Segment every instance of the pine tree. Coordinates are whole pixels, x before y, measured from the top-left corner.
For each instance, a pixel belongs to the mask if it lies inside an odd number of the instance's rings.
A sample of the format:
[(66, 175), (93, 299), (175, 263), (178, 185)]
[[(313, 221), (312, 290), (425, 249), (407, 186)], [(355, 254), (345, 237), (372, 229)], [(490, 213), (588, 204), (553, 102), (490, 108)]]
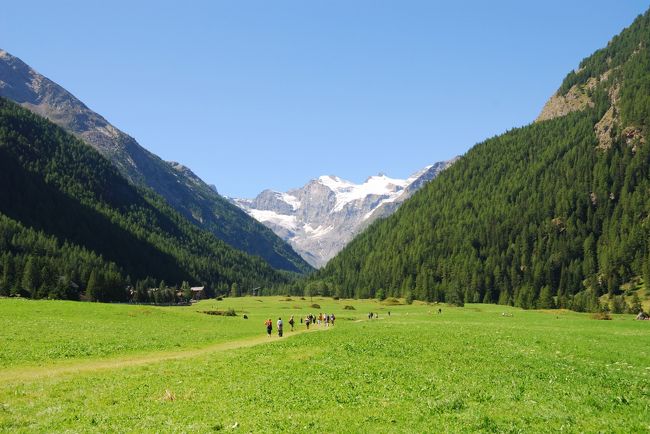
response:
[(36, 296), (40, 283), (36, 261), (36, 259), (29, 255), (23, 271), (23, 275), (21, 283), (22, 289), (27, 292), (32, 296)]
[(449, 304), (461, 307), (465, 305), (464, 304), (461, 291), (459, 289), (448, 287), (445, 293), (445, 301)]
[(188, 282), (187, 281), (183, 281), (181, 287), (181, 291), (186, 302), (192, 299), (192, 293), (191, 288)]
[(607, 286), (608, 290), (608, 294), (610, 298), (619, 292), (620, 286), (619, 280), (617, 274), (613, 274), (609, 277)]
[(231, 286), (230, 292), (230, 296), (233, 297), (239, 297), (239, 288), (236, 282), (233, 282)]
[(537, 307), (540, 309), (553, 309), (555, 306), (550, 286), (546, 285), (540, 291), (539, 298), (537, 302)]
[(611, 309), (612, 313), (619, 314), (625, 313), (627, 309), (627, 305), (625, 301), (623, 296), (614, 296), (611, 301)]
[(91, 301), (98, 301), (100, 289), (99, 290), (98, 283), (97, 272), (93, 269), (90, 274), (86, 287), (86, 294), (87, 298)]
[(645, 288), (648, 293), (650, 293), (650, 254), (649, 254), (644, 258), (642, 266), (642, 271), (644, 283)]
[(15, 266), (13, 256), (6, 254), (3, 260), (3, 270), (2, 275), (0, 281), (0, 295), (9, 296), (15, 284)]
[(639, 297), (637, 293), (635, 292), (632, 297), (630, 307), (629, 306), (630, 313), (637, 314), (643, 310), (641, 302)]

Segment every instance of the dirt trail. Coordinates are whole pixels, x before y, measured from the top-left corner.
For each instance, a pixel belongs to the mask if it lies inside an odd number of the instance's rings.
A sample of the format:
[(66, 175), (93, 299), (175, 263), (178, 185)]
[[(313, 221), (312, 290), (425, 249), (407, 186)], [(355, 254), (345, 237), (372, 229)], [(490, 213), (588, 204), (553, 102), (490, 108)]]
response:
[[(250, 338), (218, 343), (195, 349), (168, 351), (162, 351), (103, 359), (97, 359), (67, 363), (57, 363), (47, 366), (15, 368), (11, 368), (0, 371), (0, 385), (58, 376), (104, 370), (117, 369), (145, 365), (164, 361), (190, 358), (217, 352), (250, 347), (266, 343), (279, 342), (280, 338), (263, 335)], [(286, 333), (282, 339), (288, 339), (299, 334), (315, 332), (323, 329), (313, 329), (309, 330), (302, 330)]]

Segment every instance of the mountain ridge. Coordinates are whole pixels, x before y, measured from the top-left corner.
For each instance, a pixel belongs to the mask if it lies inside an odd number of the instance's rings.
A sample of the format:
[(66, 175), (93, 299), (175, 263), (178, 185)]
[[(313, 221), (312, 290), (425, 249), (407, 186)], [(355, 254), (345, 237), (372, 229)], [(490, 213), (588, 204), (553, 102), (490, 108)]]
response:
[[(190, 223), (157, 194), (130, 182), (120, 174), (118, 169), (97, 151), (50, 121), (0, 96), (0, 185), (0, 256), (1, 260), (0, 295), (20, 295), (36, 298), (60, 298), (77, 299), (84, 294), (90, 300), (111, 301), (128, 301), (134, 284), (146, 292), (162, 280), (177, 286), (183, 281), (210, 286), (211, 290), (227, 292), (235, 282), (245, 290), (260, 285), (270, 286), (288, 281), (287, 277), (261, 259), (235, 249), (208, 232)], [(160, 282), (161, 288), (167, 292), (167, 287)]]
[(109, 159), (128, 180), (137, 185), (150, 188), (162, 196), (178, 211), (196, 225), (208, 230), (232, 246), (247, 253), (260, 256), (275, 268), (296, 272), (307, 272), (312, 268), (283, 241), (272, 232), (218, 194), (215, 188), (210, 187), (190, 170), (171, 165), (144, 148), (132, 137), (124, 133), (112, 125), (103, 117), (93, 111), (68, 91), (30, 67), (20, 59), (0, 48), (0, 95), (14, 101), (71, 132)]
[(322, 266), (348, 243), (352, 238), (375, 220), (392, 214), (404, 200), (456, 161), (457, 157), (450, 160), (429, 165), (405, 179), (397, 179), (391, 178), (382, 173), (368, 177), (363, 183), (357, 184), (332, 175), (324, 175), (307, 182), (303, 187), (282, 192), (266, 189), (253, 199), (230, 199), (255, 218), (269, 227), (279, 236), (290, 243), (294, 249), (308, 262), (316, 268)]

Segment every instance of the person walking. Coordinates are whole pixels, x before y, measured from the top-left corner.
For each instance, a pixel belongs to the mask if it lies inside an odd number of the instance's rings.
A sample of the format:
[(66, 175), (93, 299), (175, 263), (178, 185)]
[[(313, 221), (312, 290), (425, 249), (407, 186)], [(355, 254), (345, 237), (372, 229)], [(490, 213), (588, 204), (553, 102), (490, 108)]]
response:
[(291, 329), (291, 331), (294, 331), (294, 327), (295, 321), (294, 322), (294, 318), (293, 314), (290, 318), (289, 322)]
[(271, 337), (272, 331), (272, 321), (269, 317), (269, 319), (265, 321), (265, 325), (267, 330), (267, 334), (270, 338)]
[(283, 322), (281, 318), (278, 318), (277, 325), (278, 333), (279, 337), (282, 337), (283, 333)]

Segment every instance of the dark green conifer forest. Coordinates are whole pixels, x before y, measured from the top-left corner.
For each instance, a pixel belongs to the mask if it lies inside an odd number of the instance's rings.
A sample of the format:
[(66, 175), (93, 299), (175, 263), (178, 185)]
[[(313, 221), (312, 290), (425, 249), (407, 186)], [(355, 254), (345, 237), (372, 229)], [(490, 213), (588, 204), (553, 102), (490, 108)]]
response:
[(650, 123), (650, 13), (645, 13), (604, 48), (583, 61), (577, 71), (568, 74), (557, 93), (560, 97), (572, 91), (582, 92), (590, 99), (586, 107), (572, 113), (512, 130), (477, 145), (452, 166), (407, 201), (392, 217), (374, 223), (308, 281), (312, 288), (345, 297), (402, 296), (431, 301), (500, 303), (530, 308), (570, 307), (576, 310), (597, 310), (599, 295), (620, 293), (621, 284), (642, 278), (650, 281)]
[[(115, 168), (97, 152), (59, 127), (5, 99), (0, 98), (0, 295), (19, 295), (35, 298), (89, 299), (103, 301), (153, 301), (154, 295), (166, 303), (176, 299), (174, 289), (184, 281), (207, 286), (209, 290), (225, 293), (233, 282), (237, 282), (243, 290), (259, 286), (270, 288), (288, 280), (287, 274), (278, 273), (260, 258), (247, 255), (230, 247), (211, 234), (192, 225), (169, 206), (162, 198), (151, 191), (136, 187), (121, 177)], [(162, 285), (162, 291), (152, 291), (162, 279), (171, 286)]]

